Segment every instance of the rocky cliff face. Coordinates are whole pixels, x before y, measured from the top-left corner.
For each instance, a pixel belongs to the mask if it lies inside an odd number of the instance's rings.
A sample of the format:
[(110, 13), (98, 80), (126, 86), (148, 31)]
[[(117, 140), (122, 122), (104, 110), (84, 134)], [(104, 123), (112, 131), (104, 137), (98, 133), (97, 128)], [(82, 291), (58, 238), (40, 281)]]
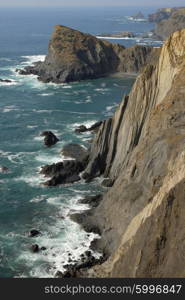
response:
[(154, 31), (154, 34), (158, 37), (163, 40), (166, 40), (169, 36), (169, 35), (178, 30), (185, 28), (185, 8), (181, 8), (177, 9), (171, 9), (171, 12), (167, 13), (165, 18), (161, 18), (161, 20), (157, 21), (157, 23), (156, 27)]
[(44, 62), (38, 62), (33, 66), (27, 67), (23, 70), (19, 70), (20, 74), (33, 74), (38, 75), (38, 79), (44, 82), (50, 82), (61, 83), (101, 77), (117, 72), (138, 72), (140, 69), (146, 62), (148, 56), (152, 50), (152, 47), (135, 46), (129, 49), (126, 49), (122, 46), (117, 44), (113, 44), (107, 41), (98, 39), (90, 34), (85, 34), (73, 29), (63, 26), (56, 26), (50, 42), (48, 54)]
[(91, 151), (91, 160), (86, 170), (87, 173), (101, 174), (114, 180), (114, 184), (104, 196), (99, 205), (81, 218), (89, 226), (98, 226), (103, 236), (97, 245), (108, 254), (109, 258), (105, 263), (92, 268), (84, 276), (112, 277), (184, 277), (185, 252), (185, 229), (184, 222), (185, 204), (184, 200), (185, 194), (185, 68), (185, 29), (173, 34), (164, 45), (158, 59), (146, 67), (143, 72), (139, 75), (129, 96), (125, 97), (113, 117), (103, 122), (94, 140)]

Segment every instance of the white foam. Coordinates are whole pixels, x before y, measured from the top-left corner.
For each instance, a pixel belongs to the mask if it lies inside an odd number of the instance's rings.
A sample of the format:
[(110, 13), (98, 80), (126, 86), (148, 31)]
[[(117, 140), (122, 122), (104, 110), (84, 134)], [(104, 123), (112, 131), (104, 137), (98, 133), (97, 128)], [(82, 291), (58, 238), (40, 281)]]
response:
[(103, 39), (116, 40), (133, 40), (137, 39), (133, 37), (134, 38), (128, 37), (115, 37), (117, 36), (114, 37), (110, 36), (112, 37), (108, 36), (95, 36), (99, 39)]
[(36, 63), (34, 62), (42, 61), (43, 63), (44, 59), (45, 61), (46, 55), (33, 55), (29, 56), (23, 56), (21, 57), (27, 60), (21, 63), (23, 65), (30, 65)]
[(44, 97), (55, 95), (54, 94), (54, 93), (44, 93), (40, 94), (37, 95)]
[(63, 161), (63, 159), (62, 155), (58, 156), (54, 156), (51, 154), (52, 155), (46, 154), (40, 154), (34, 158), (36, 159), (36, 160), (43, 163), (52, 164), (57, 163)]
[(73, 87), (70, 85), (63, 85), (62, 87), (65, 89), (71, 89)]
[(5, 106), (2, 110), (3, 113), (5, 113), (13, 111), (19, 111), (18, 107), (17, 109), (16, 106), (12, 105), (8, 106)]
[[(27, 250), (23, 251), (18, 258), (19, 261), (23, 261), (31, 269), (30, 276), (39, 278), (42, 277), (54, 277), (57, 271), (65, 271), (64, 265), (69, 264), (67, 263), (73, 264), (80, 260), (80, 255), (89, 249), (91, 243), (95, 238), (99, 238), (98, 234), (91, 233), (87, 233), (81, 229), (80, 225), (72, 221), (69, 216), (71, 209), (76, 212), (80, 212), (83, 210), (89, 209), (87, 205), (79, 204), (78, 202), (82, 197), (81, 195), (68, 199), (68, 203), (63, 201), (70, 196), (64, 195), (56, 197), (48, 197), (47, 202), (51, 205), (55, 205), (58, 209), (58, 220), (55, 216), (55, 225), (49, 225), (46, 231), (42, 232), (43, 234), (37, 238), (37, 242), (40, 246), (44, 246), (47, 248), (46, 251), (40, 252), (36, 255)], [(97, 252), (92, 252), (95, 257), (98, 258), (102, 255)], [(25, 273), (20, 276), (25, 277)], [(68, 261), (72, 258), (72, 262)], [(71, 254), (69, 257), (69, 253)]]
[(46, 178), (41, 174), (35, 174), (33, 175), (24, 175), (14, 179), (16, 181), (22, 181), (33, 187), (38, 186), (39, 186), (46, 181)]
[(33, 138), (35, 141), (43, 141), (43, 137), (41, 136), (37, 136)]
[(46, 199), (47, 196), (45, 195), (42, 195), (38, 196), (30, 200), (31, 203), (38, 203)]
[(87, 126), (85, 127), (89, 128), (97, 122), (97, 120), (87, 120), (89, 121), (85, 121), (78, 123), (69, 124), (68, 127), (70, 127), (70, 129), (74, 130), (75, 129), (82, 125)]
[(39, 127), (36, 125), (27, 125), (26, 127), (30, 129), (33, 129)]

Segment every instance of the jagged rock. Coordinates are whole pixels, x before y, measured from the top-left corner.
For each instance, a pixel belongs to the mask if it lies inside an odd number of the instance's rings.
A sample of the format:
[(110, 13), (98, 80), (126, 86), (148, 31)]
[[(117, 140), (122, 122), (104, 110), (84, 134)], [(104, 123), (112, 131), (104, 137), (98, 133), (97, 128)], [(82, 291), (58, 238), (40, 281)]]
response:
[(111, 179), (107, 179), (109, 178), (105, 179), (104, 179), (101, 184), (103, 185), (101, 186), (108, 187), (112, 187), (114, 183), (115, 182)]
[(61, 152), (63, 156), (69, 157), (75, 159), (79, 161), (83, 161), (88, 155), (88, 150), (85, 148), (78, 144), (68, 144), (64, 146)]
[(103, 122), (101, 121), (94, 123), (91, 127), (87, 128), (86, 126), (82, 125), (81, 125), (77, 128), (75, 130), (76, 133), (81, 133), (90, 131), (94, 131), (96, 132)]
[(33, 253), (38, 253), (40, 250), (39, 246), (36, 244), (35, 244), (31, 246), (31, 249)]
[(79, 127), (75, 129), (75, 132), (78, 133), (82, 133), (87, 131), (88, 130), (86, 126), (82, 125), (79, 126)]
[(45, 175), (46, 176), (52, 177), (51, 179), (44, 183), (44, 185), (49, 186), (55, 186), (61, 184), (70, 184), (80, 180), (81, 179), (79, 175), (86, 167), (88, 162), (88, 156), (83, 157), (85, 158), (79, 161), (75, 160), (66, 160), (63, 162), (46, 166), (42, 167), (40, 173)]
[(41, 234), (41, 232), (35, 229), (34, 229), (30, 231), (29, 236), (30, 237), (35, 237)]
[(61, 83), (102, 77), (117, 72), (138, 72), (145, 63), (148, 55), (152, 51), (152, 47), (136, 46), (126, 50), (125, 47), (118, 44), (111, 43), (105, 40), (101, 40), (89, 34), (85, 34), (65, 26), (57, 25), (50, 41), (48, 54), (44, 62), (39, 62), (27, 67), (23, 70), (19, 70), (18, 72), (23, 75), (30, 74), (38, 75), (38, 79), (44, 82), (50, 82)]
[(41, 133), (41, 136), (44, 136), (44, 144), (48, 147), (50, 147), (56, 144), (59, 140), (51, 131), (45, 131)]

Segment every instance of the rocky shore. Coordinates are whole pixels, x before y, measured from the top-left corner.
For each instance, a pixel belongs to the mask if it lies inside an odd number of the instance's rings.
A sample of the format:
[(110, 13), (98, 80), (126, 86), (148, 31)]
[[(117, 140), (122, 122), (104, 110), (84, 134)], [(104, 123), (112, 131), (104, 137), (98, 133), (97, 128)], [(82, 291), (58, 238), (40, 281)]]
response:
[(57, 25), (49, 44), (48, 54), (46, 57), (44, 62), (38, 62), (31, 66), (25, 67), (25, 69), (17, 70), (18, 74), (27, 75), (33, 74), (37, 75), (39, 80), (45, 82), (64, 83), (89, 79), (93, 79), (110, 75), (119, 72), (138, 72), (145, 64), (149, 55), (152, 51), (152, 47), (137, 46), (127, 49), (125, 47), (118, 44), (114, 44), (104, 40), (101, 40), (92, 35), (83, 33), (65, 26)]
[[(56, 164), (42, 167), (41, 173), (50, 179), (44, 185), (53, 186), (64, 184), (71, 184), (80, 180), (91, 181), (95, 178), (101, 176), (106, 188), (105, 193), (86, 197), (80, 201), (89, 205), (90, 209), (80, 214), (71, 214), (71, 219), (80, 224), (88, 232), (98, 233), (102, 237), (92, 243), (89, 252), (84, 255), (79, 263), (65, 265), (66, 272), (57, 272), (56, 277), (181, 277), (185, 277), (184, 266), (185, 232), (184, 221), (185, 205), (184, 201), (185, 193), (185, 127), (184, 118), (185, 104), (184, 100), (185, 92), (185, 29), (172, 34), (161, 49), (154, 49), (150, 59), (139, 75), (129, 95), (125, 96), (114, 114), (111, 118), (99, 122), (88, 128), (81, 126), (75, 129), (77, 134), (82, 134), (88, 130), (94, 132), (94, 137), (89, 149), (85, 149), (79, 145), (71, 144), (65, 146), (61, 153), (68, 159)], [(99, 260), (92, 256), (92, 249), (97, 249), (103, 254)], [(33, 250), (37, 252), (38, 247), (34, 245)]]

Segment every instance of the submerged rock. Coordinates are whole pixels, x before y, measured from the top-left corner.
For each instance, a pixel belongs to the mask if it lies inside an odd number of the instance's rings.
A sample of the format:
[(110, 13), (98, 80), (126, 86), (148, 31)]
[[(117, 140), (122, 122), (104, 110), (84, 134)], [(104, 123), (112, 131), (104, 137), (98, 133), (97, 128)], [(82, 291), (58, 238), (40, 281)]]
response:
[(36, 237), (41, 234), (41, 232), (35, 229), (34, 229), (30, 231), (29, 236), (30, 237)]
[(5, 83), (9, 83), (14, 82), (12, 80), (8, 79), (1, 79), (0, 77), (0, 82)]
[(0, 166), (0, 173), (8, 173), (9, 171), (9, 169), (8, 168), (4, 166)]
[(31, 251), (34, 253), (38, 253), (40, 250), (39, 246), (36, 244), (35, 244), (31, 246)]
[(50, 147), (56, 144), (59, 140), (51, 131), (45, 131), (41, 133), (41, 136), (44, 136), (44, 144), (48, 147)]

